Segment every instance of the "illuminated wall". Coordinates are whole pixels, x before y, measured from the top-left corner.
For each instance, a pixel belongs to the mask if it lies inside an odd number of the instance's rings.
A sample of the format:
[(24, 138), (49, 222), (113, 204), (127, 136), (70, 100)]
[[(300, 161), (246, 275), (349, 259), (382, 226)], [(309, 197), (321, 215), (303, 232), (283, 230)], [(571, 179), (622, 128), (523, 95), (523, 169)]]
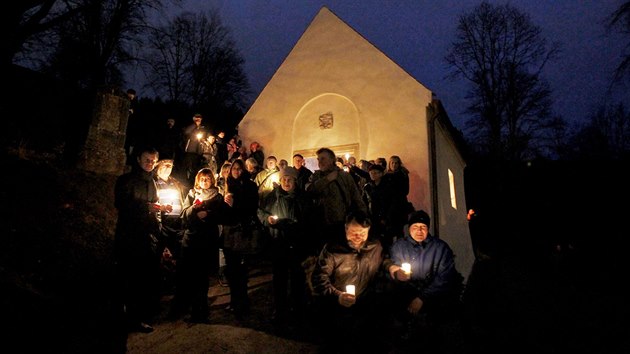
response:
[[(432, 92), (412, 77), (404, 70), (324, 6), (313, 20), (256, 100), (239, 125), (239, 133), (245, 145), (255, 140), (261, 143), (265, 154), (290, 161), (294, 152), (300, 152), (308, 159), (320, 147), (330, 147), (339, 155), (350, 152), (359, 160), (399, 155), (410, 172), (410, 192), (408, 197), (416, 209), (424, 209), (431, 214), (433, 209), (430, 185), (427, 109), (432, 101)], [(448, 184), (443, 197), (448, 198)], [(462, 210), (462, 217), (465, 221), (466, 212)]]
[[(290, 161), (294, 152), (316, 149), (323, 146), (332, 147), (358, 144), (357, 159), (371, 159), (399, 155), (411, 172), (411, 182), (414, 187), (409, 197), (417, 208), (430, 208), (427, 171), (428, 160), (426, 126), (426, 108), (432, 97), (431, 92), (360, 35), (327, 9), (323, 8), (315, 18), (249, 110), (239, 126), (239, 133), (246, 145), (255, 139), (262, 144), (265, 152)], [(332, 127), (320, 127), (322, 115), (325, 121), (328, 116), (332, 117)]]

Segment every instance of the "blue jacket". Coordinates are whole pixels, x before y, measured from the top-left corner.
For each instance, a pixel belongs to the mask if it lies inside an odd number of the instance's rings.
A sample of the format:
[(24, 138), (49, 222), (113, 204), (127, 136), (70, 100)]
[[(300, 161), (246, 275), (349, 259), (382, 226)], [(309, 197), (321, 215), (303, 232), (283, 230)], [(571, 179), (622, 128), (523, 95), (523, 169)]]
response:
[(461, 293), (463, 277), (455, 268), (454, 255), (448, 244), (444, 241), (429, 234), (423, 242), (417, 242), (409, 235), (397, 240), (392, 246), (390, 254), (391, 258), (386, 260), (384, 264), (386, 270), (394, 264), (399, 266), (403, 263), (411, 263), (411, 279), (408, 283), (412, 288), (412, 293), (425, 302), (429, 302)]

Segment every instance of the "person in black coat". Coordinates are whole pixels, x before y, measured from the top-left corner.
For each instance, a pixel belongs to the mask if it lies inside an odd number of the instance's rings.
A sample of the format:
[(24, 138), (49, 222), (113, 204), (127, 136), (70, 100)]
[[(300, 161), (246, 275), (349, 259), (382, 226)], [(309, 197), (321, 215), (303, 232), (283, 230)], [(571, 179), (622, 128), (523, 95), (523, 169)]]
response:
[(272, 263), (274, 307), (273, 320), (279, 325), (285, 325), (291, 315), (299, 321), (304, 313), (306, 301), (306, 283), (305, 274), (302, 264), (308, 256), (309, 235), (306, 220), (310, 212), (310, 200), (302, 190), (297, 187), (297, 170), (291, 166), (280, 170), (279, 184), (262, 200), (258, 213), (261, 222), (269, 228), (271, 237), (271, 248), (270, 252)]
[(121, 305), (124, 309), (127, 325), (129, 331), (151, 332), (153, 329), (150, 324), (159, 309), (161, 278), (160, 259), (161, 261), (160, 216), (161, 211), (169, 211), (158, 203), (157, 189), (152, 173), (154, 167), (158, 160), (158, 152), (154, 149), (146, 148), (141, 150), (131, 171), (118, 177), (115, 186), (115, 199), (114, 204), (118, 211), (118, 217), (115, 234), (115, 257), (117, 278), (120, 282), (121, 293), (120, 297)]
[(383, 326), (384, 310), (383, 296), (378, 285), (383, 279), (383, 250), (379, 240), (370, 236), (371, 221), (366, 213), (354, 212), (348, 215), (345, 222), (345, 240), (334, 239), (326, 243), (319, 256), (311, 278), (315, 296), (314, 309), (319, 328), (322, 332), (324, 352), (363, 353), (368, 352), (373, 353), (382, 351), (379, 330)]
[(209, 168), (203, 168), (196, 175), (194, 188), (190, 189), (184, 201), (182, 217), (185, 228), (180, 255), (177, 267), (177, 285), (175, 299), (174, 314), (180, 313), (191, 307), (189, 322), (198, 323), (209, 323), (209, 308), (207, 295), (210, 285), (210, 276), (218, 270), (219, 234), (219, 223), (226, 211), (227, 206), (217, 188), (213, 170)]
[(242, 160), (238, 159), (232, 162), (227, 180), (227, 189), (223, 200), (229, 205), (227, 216), (223, 222), (222, 243), (226, 264), (225, 275), (228, 281), (230, 290), (230, 303), (228, 310), (235, 313), (237, 317), (241, 317), (249, 313), (249, 300), (247, 291), (248, 273), (248, 255), (239, 247), (239, 233), (243, 232), (243, 227), (251, 224), (254, 220), (258, 223), (257, 212), (259, 202), (256, 184), (251, 180)]

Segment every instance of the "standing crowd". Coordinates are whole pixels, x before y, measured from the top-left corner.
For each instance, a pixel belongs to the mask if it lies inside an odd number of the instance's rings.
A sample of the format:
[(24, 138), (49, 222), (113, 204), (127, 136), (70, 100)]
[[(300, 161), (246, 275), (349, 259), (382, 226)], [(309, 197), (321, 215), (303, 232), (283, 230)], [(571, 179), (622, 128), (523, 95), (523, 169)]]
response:
[[(318, 171), (308, 170), (303, 156), (295, 154), (290, 162), (266, 154), (259, 142), (252, 142), (247, 150), (237, 136), (227, 139), (223, 131), (214, 135), (202, 124), (203, 116), (195, 114), (191, 125), (181, 130), (176, 140), (172, 132), (159, 135), (154, 147), (136, 146), (130, 160), (131, 170), (118, 178), (115, 189), (115, 205), (119, 212), (115, 243), (117, 271), (121, 291), (120, 302), (124, 309), (129, 331), (150, 332), (158, 310), (164, 279), (160, 274), (166, 261), (174, 267), (174, 297), (170, 307), (170, 319), (182, 319), (194, 323), (209, 323), (211, 314), (207, 303), (211, 277), (223, 273), (231, 294), (228, 310), (238, 318), (249, 315), (248, 279), (249, 267), (262, 257), (272, 263), (273, 323), (279, 327), (309, 325), (321, 332), (322, 346), (326, 352), (386, 352), (389, 335), (400, 341), (414, 340), (422, 329), (427, 345), (442, 350), (453, 346), (453, 340), (440, 331), (441, 325), (457, 323), (464, 279), (456, 268), (453, 252), (447, 243), (430, 233), (430, 217), (424, 210), (415, 210), (407, 200), (409, 178), (400, 156), (371, 160), (342, 159), (327, 147), (317, 150)], [(174, 123), (171, 118), (166, 124), (171, 130)]]

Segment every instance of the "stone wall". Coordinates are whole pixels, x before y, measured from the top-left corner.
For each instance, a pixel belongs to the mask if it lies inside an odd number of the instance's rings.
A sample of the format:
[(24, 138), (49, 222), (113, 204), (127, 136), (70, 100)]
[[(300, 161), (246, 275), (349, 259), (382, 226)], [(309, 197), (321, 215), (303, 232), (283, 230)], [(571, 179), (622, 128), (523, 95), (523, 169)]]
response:
[(85, 144), (79, 157), (78, 167), (87, 171), (106, 174), (119, 175), (125, 171), (126, 163), (126, 156), (124, 147), (126, 135), (127, 123), (129, 115), (129, 107), (130, 103), (127, 97), (109, 93), (99, 93), (96, 99), (95, 106), (92, 117)]

